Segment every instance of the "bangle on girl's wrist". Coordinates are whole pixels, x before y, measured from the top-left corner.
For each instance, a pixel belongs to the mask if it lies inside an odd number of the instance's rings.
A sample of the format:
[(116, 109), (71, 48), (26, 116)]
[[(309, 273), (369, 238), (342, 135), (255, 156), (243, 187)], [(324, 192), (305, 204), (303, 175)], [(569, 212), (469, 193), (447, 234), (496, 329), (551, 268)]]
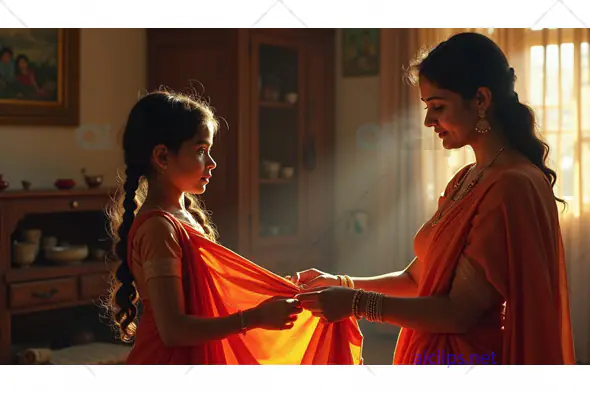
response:
[(241, 334), (245, 335), (248, 329), (248, 325), (245, 317), (243, 311), (239, 310), (237, 314), (238, 314), (240, 321), (240, 330)]
[(353, 297), (352, 306), (352, 314), (357, 320), (362, 319), (362, 316), (360, 312), (360, 303), (362, 296), (364, 292), (362, 289), (356, 291)]

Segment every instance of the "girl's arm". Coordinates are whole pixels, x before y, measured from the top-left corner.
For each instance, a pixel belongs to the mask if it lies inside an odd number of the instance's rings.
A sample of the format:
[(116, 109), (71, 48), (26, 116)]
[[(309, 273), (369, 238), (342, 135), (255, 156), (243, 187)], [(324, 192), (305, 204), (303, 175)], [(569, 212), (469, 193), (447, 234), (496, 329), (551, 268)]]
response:
[(298, 302), (285, 299), (270, 299), (251, 309), (243, 311), (243, 315), (235, 314), (227, 316), (211, 318), (201, 318), (186, 314), (185, 301), (181, 278), (182, 249), (178, 241), (175, 228), (165, 217), (155, 216), (146, 220), (138, 230), (133, 245), (137, 249), (141, 262), (141, 266), (136, 266), (141, 272), (146, 284), (149, 299), (160, 337), (167, 346), (195, 346), (209, 341), (222, 339), (246, 329), (262, 328), (275, 330), (288, 329), (301, 311)]

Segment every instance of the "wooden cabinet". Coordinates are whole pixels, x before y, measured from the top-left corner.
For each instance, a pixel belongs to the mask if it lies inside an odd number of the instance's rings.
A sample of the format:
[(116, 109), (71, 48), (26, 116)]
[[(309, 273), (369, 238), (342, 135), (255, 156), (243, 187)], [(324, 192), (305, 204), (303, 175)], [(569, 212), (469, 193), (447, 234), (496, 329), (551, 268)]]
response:
[(334, 183), (334, 29), (148, 29), (148, 87), (153, 90), (163, 85), (176, 91), (195, 92), (209, 100), (223, 122), (211, 154), (219, 165), (203, 198), (220, 233), (220, 242), (279, 275), (310, 267), (330, 269), (332, 263)]
[(64, 278), (50, 280), (30, 281), (22, 283), (18, 283), (8, 284), (9, 305), (9, 309), (17, 311), (20, 309), (32, 308), (43, 305), (67, 303), (75, 302), (78, 298), (77, 293), (77, 281), (75, 277), (68, 277)]
[[(77, 328), (75, 318), (45, 315), (35, 323), (24, 322), (15, 324), (15, 319), (35, 318), (43, 312), (65, 310), (75, 307), (95, 304), (105, 295), (109, 285), (109, 273), (115, 265), (104, 260), (93, 260), (91, 256), (78, 264), (57, 265), (44, 262), (41, 254), (33, 264), (27, 267), (14, 267), (13, 243), (22, 231), (33, 228), (41, 230), (43, 236), (56, 236), (62, 241), (67, 241), (73, 244), (87, 244), (90, 249), (108, 249), (112, 246), (105, 230), (104, 210), (110, 199), (110, 190), (99, 189), (93, 190), (6, 192), (0, 193), (0, 365), (12, 362), (12, 348), (19, 343), (14, 340), (15, 335), (32, 341), (38, 338), (40, 329), (34, 325), (43, 324), (42, 333), (59, 332), (61, 324), (73, 329)], [(108, 326), (98, 320), (96, 309), (90, 309), (87, 313), (107, 330)], [(81, 321), (82, 329), (87, 327)]]

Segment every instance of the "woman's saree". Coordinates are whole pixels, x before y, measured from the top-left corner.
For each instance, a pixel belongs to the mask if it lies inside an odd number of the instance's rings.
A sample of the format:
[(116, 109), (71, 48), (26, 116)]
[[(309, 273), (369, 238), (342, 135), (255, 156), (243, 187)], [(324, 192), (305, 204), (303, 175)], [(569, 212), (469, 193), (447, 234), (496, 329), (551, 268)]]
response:
[[(539, 169), (530, 164), (520, 164), (513, 167), (492, 171), (438, 223), (424, 263), (424, 269), (417, 296), (426, 297), (448, 294), (455, 268), (461, 254), (476, 262), (488, 279), (505, 301), (504, 319), (501, 334), (501, 353), (495, 364), (574, 364), (574, 356), (564, 253), (557, 211), (550, 184)], [(478, 348), (486, 348), (486, 342), (497, 336), (497, 332), (475, 331), (462, 334), (438, 334), (402, 328), (395, 351), (394, 364), (414, 364), (417, 357), (424, 359), (433, 354), (442, 353), (455, 357), (475, 355), (480, 358), (491, 355), (485, 353), (477, 354)], [(442, 202), (454, 184), (466, 171), (466, 166), (450, 182)]]

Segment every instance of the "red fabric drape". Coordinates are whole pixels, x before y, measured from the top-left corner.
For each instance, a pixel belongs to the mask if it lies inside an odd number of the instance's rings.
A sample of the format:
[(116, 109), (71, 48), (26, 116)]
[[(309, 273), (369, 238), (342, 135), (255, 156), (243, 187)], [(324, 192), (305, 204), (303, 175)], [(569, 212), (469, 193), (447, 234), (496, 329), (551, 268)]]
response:
[[(362, 335), (354, 318), (334, 324), (323, 324), (307, 310), (303, 311), (292, 329), (283, 331), (256, 329), (250, 331), (245, 335), (238, 334), (216, 341), (193, 347), (166, 347), (159, 336), (149, 301), (145, 301), (143, 316), (138, 325), (134, 346), (127, 360), (127, 364), (188, 364), (221, 365), (284, 364), (325, 364), (352, 365), (361, 364)], [(253, 307), (272, 296), (295, 296), (299, 291), (297, 286), (248, 260), (226, 248), (207, 239), (191, 227), (181, 222), (166, 212), (154, 211), (137, 217), (129, 236), (129, 245), (132, 244), (133, 235), (142, 222), (154, 214), (160, 214), (168, 218), (174, 225), (180, 238), (183, 254), (183, 287), (187, 314), (210, 318), (223, 316)]]

